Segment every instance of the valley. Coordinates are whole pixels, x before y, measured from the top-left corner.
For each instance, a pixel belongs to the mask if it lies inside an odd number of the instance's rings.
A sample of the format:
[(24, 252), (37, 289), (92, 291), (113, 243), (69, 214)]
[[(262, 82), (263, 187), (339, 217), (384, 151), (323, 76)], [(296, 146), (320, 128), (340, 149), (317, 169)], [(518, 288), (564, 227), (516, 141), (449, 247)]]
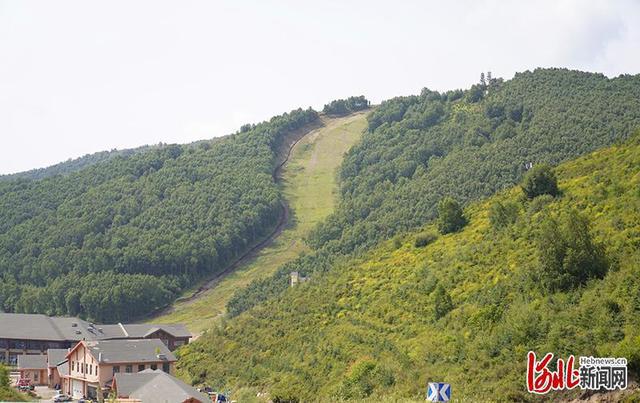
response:
[(366, 126), (366, 112), (362, 112), (344, 117), (334, 118), (321, 116), (322, 126), (313, 130), (300, 139), (291, 150), (290, 158), (283, 166), (280, 176), (280, 184), (288, 209), (288, 221), (281, 232), (266, 246), (242, 261), (230, 272), (217, 279), (195, 298), (188, 298), (176, 301), (167, 312), (148, 320), (155, 322), (170, 323), (184, 323), (194, 334), (200, 334), (213, 325), (215, 321), (225, 313), (225, 306), (234, 291), (245, 286), (252, 281), (272, 275), (282, 265), (309, 250), (303, 239), (315, 225), (333, 211), (336, 200), (337, 180), (337, 170), (341, 163), (343, 156), (359, 139)]

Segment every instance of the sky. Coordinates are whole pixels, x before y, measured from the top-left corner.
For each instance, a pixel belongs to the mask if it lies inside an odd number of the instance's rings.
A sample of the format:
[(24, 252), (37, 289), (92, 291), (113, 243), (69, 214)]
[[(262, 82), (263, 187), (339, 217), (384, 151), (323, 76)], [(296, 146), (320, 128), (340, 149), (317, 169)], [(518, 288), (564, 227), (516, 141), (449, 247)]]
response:
[(491, 71), (494, 77), (510, 78), (517, 72), (542, 67), (562, 67), (603, 73), (609, 76), (640, 73), (640, 0), (596, 1), (579, 0), (511, 1), (476, 0), (460, 1), (358, 1), (336, 0), (306, 1), (237, 0), (229, 1), (176, 1), (0, 0), (0, 175), (45, 166), (101, 150), (129, 148), (146, 144), (185, 143), (235, 132), (242, 124), (258, 122), (299, 107), (319, 108), (334, 99), (363, 94), (374, 103), (396, 96), (419, 93), (423, 87), (439, 90), (466, 88), (478, 81), (481, 71)]

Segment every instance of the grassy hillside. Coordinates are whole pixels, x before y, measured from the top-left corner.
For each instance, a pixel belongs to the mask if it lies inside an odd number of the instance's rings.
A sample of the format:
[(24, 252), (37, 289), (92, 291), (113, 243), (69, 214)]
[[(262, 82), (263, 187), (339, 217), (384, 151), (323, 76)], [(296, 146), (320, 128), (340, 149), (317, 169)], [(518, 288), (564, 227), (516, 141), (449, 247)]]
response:
[(19, 179), (0, 181), (0, 309), (8, 312), (45, 313), (52, 315), (79, 315), (98, 322), (125, 321), (151, 312), (171, 302), (181, 291), (202, 279), (218, 273), (272, 231), (281, 214), (281, 193), (273, 177), (279, 154), (292, 135), (318, 121), (316, 111), (299, 109), (256, 125), (244, 125), (239, 132), (219, 140), (183, 145), (168, 145), (129, 155), (118, 155), (75, 172), (38, 179)]
[[(180, 352), (179, 372), (184, 378), (217, 386), (230, 387), (242, 401), (254, 399), (258, 390), (287, 401), (326, 401), (332, 398), (359, 399), (380, 397), (423, 400), (427, 381), (450, 381), (455, 399), (534, 401), (525, 391), (526, 351), (545, 353), (628, 357), (632, 374), (640, 372), (640, 140), (638, 136), (624, 144), (599, 150), (556, 168), (561, 195), (555, 198), (545, 195), (526, 201), (519, 187), (511, 188), (481, 202), (470, 204), (464, 212), (470, 222), (460, 232), (439, 236), (425, 247), (415, 247), (416, 236), (437, 233), (434, 224), (400, 235), (359, 257), (340, 261), (328, 273), (315, 275), (311, 282), (292, 289), (220, 325)], [(560, 288), (547, 288), (542, 280), (549, 272), (549, 248), (566, 244), (564, 267), (580, 267), (573, 282)], [(607, 274), (586, 276), (590, 268), (588, 258), (578, 259), (583, 248), (605, 251)], [(496, 219), (497, 206), (509, 206), (507, 219)], [(575, 225), (587, 220), (590, 231)]]
[(337, 170), (346, 152), (360, 137), (366, 126), (366, 114), (361, 113), (342, 118), (322, 118), (324, 126), (316, 129), (307, 135), (293, 148), (291, 156), (282, 173), (282, 191), (290, 209), (290, 223), (273, 244), (264, 249), (249, 263), (240, 267), (219, 281), (214, 288), (210, 289), (193, 301), (174, 304), (170, 313), (151, 319), (163, 323), (180, 322), (186, 324), (192, 332), (200, 333), (213, 325), (213, 320), (224, 313), (226, 303), (235, 290), (246, 285), (253, 280), (270, 275), (283, 264), (296, 258), (308, 249), (303, 239), (315, 225), (332, 212), (336, 201), (337, 180)]
[(559, 163), (624, 139), (640, 126), (640, 75), (608, 78), (603, 75), (562, 69), (537, 69), (517, 74), (508, 82), (497, 79), (475, 85), (464, 91), (458, 90), (441, 93), (424, 89), (420, 95), (395, 98), (382, 103), (368, 118), (368, 131), (358, 145), (350, 150), (341, 168), (340, 179), (340, 202), (335, 211), (309, 234), (309, 244), (315, 252), (288, 265), (269, 279), (257, 281), (240, 290), (229, 300), (228, 312), (236, 315), (286, 290), (283, 280), (293, 269), (308, 275), (330, 270), (336, 257), (361, 252), (398, 233), (420, 227), (435, 217), (437, 203), (444, 196), (451, 196), (465, 204), (511, 186), (521, 179), (527, 163)]

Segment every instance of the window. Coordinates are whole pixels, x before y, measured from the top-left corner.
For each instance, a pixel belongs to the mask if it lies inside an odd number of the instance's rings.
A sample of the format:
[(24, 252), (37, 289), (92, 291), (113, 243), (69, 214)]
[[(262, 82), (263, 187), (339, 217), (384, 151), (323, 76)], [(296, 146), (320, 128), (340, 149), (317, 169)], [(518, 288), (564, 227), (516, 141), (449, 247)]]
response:
[(93, 367), (92, 365), (89, 365), (89, 374), (92, 375)]
[(139, 366), (138, 364), (138, 372), (143, 371), (145, 369), (145, 365), (144, 364), (140, 364)]
[(71, 370), (74, 371), (75, 369), (75, 361), (71, 361)]
[(150, 368), (153, 370), (157, 370), (157, 364), (151, 364)]
[(19, 350), (25, 349), (26, 345), (24, 341), (16, 340), (11, 340), (9, 343), (9, 348), (12, 349), (21, 349)]
[(26, 344), (27, 347), (25, 348), (32, 350), (42, 350), (44, 344), (39, 341), (35, 341), (29, 340)]
[(126, 373), (132, 373), (133, 369), (133, 366), (131, 365), (126, 365), (125, 370)]
[(168, 363), (163, 363), (162, 366), (162, 370), (167, 373), (170, 373), (170, 364)]
[(86, 363), (84, 363), (84, 372), (82, 372), (86, 374), (88, 371), (88, 364)]
[(113, 373), (115, 374), (120, 372), (120, 367), (118, 366), (113, 366)]
[(176, 347), (181, 346), (185, 344), (185, 341), (183, 340), (176, 340), (174, 344), (175, 344)]
[(36, 372), (38, 371), (34, 372), (34, 381), (38, 381), (38, 372)]

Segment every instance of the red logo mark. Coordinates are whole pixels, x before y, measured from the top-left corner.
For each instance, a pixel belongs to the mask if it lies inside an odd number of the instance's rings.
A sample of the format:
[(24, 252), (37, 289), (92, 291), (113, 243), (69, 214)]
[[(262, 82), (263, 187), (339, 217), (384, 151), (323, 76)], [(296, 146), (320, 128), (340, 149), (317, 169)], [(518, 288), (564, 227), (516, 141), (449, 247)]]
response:
[(545, 394), (551, 390), (572, 389), (576, 387), (579, 383), (579, 371), (573, 368), (574, 364), (574, 356), (570, 355), (565, 365), (564, 359), (557, 359), (557, 371), (550, 371), (547, 367), (553, 357), (553, 353), (547, 353), (541, 361), (536, 361), (536, 354), (531, 350), (528, 354), (527, 375), (527, 388), (530, 393)]

